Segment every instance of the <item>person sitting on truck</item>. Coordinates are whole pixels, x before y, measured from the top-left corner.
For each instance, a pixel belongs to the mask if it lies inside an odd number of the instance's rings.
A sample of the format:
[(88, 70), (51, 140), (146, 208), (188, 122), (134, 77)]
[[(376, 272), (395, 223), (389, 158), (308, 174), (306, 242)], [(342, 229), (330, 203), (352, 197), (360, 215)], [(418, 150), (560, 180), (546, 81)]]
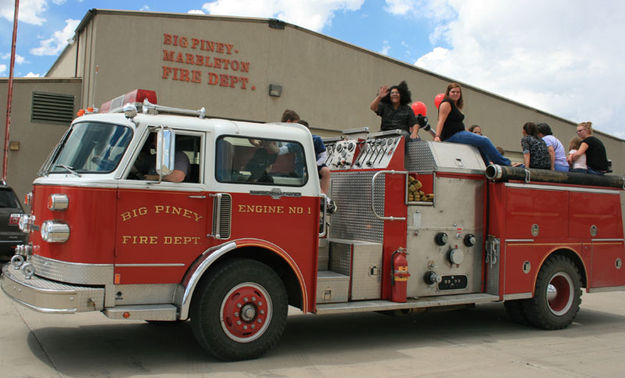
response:
[(518, 166), (541, 169), (551, 169), (551, 162), (549, 152), (546, 144), (538, 135), (538, 127), (532, 122), (526, 122), (522, 128), (522, 132), (523, 136), (521, 140), (521, 144), (523, 153), (524, 165), (519, 164)]
[[(156, 146), (156, 132), (151, 132), (138, 157), (133, 167), (134, 176), (144, 180), (158, 180), (159, 176), (156, 170), (156, 154), (152, 152)], [(174, 160), (174, 168), (171, 173), (162, 177), (162, 181), (174, 182), (178, 183), (183, 181), (188, 173), (190, 168), (190, 162), (187, 156), (183, 151), (176, 149)]]
[[(570, 168), (570, 172), (587, 173), (588, 168), (586, 162), (586, 157), (585, 153), (579, 156), (573, 163)], [(569, 155), (575, 154), (579, 149), (581, 145), (582, 139), (578, 137), (573, 137), (569, 144)]]
[(470, 126), (468, 130), (473, 133), (482, 136), (484, 136), (482, 132), (481, 126), (475, 124), (471, 126)]
[(574, 154), (570, 154), (567, 159), (571, 164), (579, 158), (582, 154), (586, 154), (587, 173), (599, 175), (605, 174), (609, 169), (607, 157), (605, 148), (602, 142), (597, 138), (592, 135), (592, 122), (583, 122), (577, 125), (576, 133), (582, 140), (580, 147)]
[[(313, 134), (313, 142), (316, 158), (317, 167), (318, 175), (320, 179), (320, 188), (323, 194), (329, 195), (329, 190), (331, 174), (329, 167), (325, 163), (327, 156), (326, 148), (321, 137)], [(303, 125), (309, 128), (308, 122), (304, 120), (300, 120), (298, 123)]]
[(405, 81), (403, 81), (398, 85), (390, 87), (385, 85), (381, 86), (376, 96), (369, 106), (371, 110), (381, 117), (381, 131), (400, 129), (404, 131), (414, 140), (419, 139), (418, 131), (420, 127), (417, 119), (413, 111), (409, 105), (411, 102), (411, 94)]
[(438, 142), (445, 141), (453, 143), (467, 144), (477, 147), (481, 154), (486, 164), (491, 163), (508, 166), (510, 165), (510, 160), (502, 156), (497, 150), (489, 138), (467, 131), (466, 131), (463, 121), (465, 116), (462, 112), (463, 104), (462, 90), (458, 83), (450, 83), (447, 88), (444, 99), (440, 102), (439, 109), (438, 120), (436, 128), (436, 134), (434, 141)]
[[(326, 148), (321, 137), (313, 134), (312, 137), (316, 157), (318, 174), (320, 179), (320, 188), (323, 194), (329, 195), (329, 189), (331, 176), (330, 170), (325, 163), (325, 158), (327, 157)], [(299, 123), (309, 128), (308, 122), (301, 120), (299, 116), (295, 111), (287, 109), (282, 115), (281, 122), (290, 123)], [(295, 161), (296, 166), (303, 166), (304, 162)]]
[[(326, 157), (327, 157), (325, 144), (320, 136), (312, 134), (312, 137), (316, 158), (318, 174), (320, 181), (320, 189), (322, 193), (326, 195), (327, 200), (326, 204), (327, 206), (327, 211), (331, 214), (336, 211), (336, 203), (329, 197), (329, 193), (331, 174), (330, 170), (325, 163)], [(287, 123), (299, 123), (310, 129), (307, 121), (301, 120), (299, 116), (294, 110), (286, 109), (281, 117), (281, 121)], [(305, 162), (300, 162), (296, 160), (295, 165), (303, 168)]]
[(551, 170), (566, 172), (570, 169), (566, 158), (566, 154), (564, 148), (562, 144), (552, 133), (551, 129), (549, 125), (545, 123), (537, 123), (538, 132), (538, 136), (544, 141), (547, 146), (550, 157), (551, 164)]

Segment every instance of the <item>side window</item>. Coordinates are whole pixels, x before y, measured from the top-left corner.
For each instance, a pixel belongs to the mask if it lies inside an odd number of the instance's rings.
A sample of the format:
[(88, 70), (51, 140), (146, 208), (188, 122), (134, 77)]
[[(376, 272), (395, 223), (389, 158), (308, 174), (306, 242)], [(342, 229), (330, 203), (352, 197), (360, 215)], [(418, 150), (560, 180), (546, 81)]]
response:
[(225, 136), (218, 139), (216, 147), (216, 181), (227, 183), (243, 183), (268, 185), (302, 186), (306, 183), (308, 175), (305, 162), (303, 147), (298, 142), (264, 139), (254, 139), (230, 136)]
[[(176, 133), (176, 158), (181, 153), (185, 154), (189, 162), (188, 170), (185, 176), (184, 182), (195, 183), (200, 183), (200, 166), (202, 161), (201, 152), (201, 137), (196, 135), (187, 135)], [(178, 170), (178, 164), (176, 161), (175, 166)]]
[[(201, 153), (201, 137), (197, 135), (187, 135), (177, 131), (175, 137), (175, 144), (176, 150), (174, 167), (174, 171), (169, 175), (163, 177), (163, 181), (196, 183), (200, 183), (200, 165), (202, 160)], [(135, 180), (158, 180), (159, 178), (156, 172), (156, 132), (151, 130), (128, 176), (128, 179)]]

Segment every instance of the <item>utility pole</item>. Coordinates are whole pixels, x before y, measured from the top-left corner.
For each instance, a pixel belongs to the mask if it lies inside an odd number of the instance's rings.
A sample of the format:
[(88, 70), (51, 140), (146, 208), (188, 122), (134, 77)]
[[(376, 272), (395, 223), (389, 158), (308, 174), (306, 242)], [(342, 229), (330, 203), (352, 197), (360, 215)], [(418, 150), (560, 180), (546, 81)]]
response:
[(16, 50), (16, 43), (18, 20), (19, 0), (15, 0), (14, 20), (13, 27), (12, 42), (10, 62), (10, 70), (8, 82), (7, 105), (4, 149), (2, 171), (2, 181), (6, 182), (8, 163), (9, 138), (10, 134), (9, 132), (10, 128), (11, 112), (13, 89), (13, 83), (14, 69)]

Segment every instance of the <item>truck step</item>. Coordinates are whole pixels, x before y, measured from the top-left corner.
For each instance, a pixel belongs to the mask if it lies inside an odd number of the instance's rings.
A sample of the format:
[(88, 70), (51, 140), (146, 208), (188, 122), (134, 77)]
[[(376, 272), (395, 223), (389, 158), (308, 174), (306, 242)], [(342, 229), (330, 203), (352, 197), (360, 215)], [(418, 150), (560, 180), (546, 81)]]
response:
[(319, 271), (317, 277), (317, 303), (329, 303), (346, 302), (348, 298), (350, 277), (333, 271)]
[(141, 320), (166, 321), (173, 321), (177, 320), (177, 307), (171, 304), (155, 304), (153, 305), (134, 305), (118, 306), (104, 310), (104, 314), (108, 317), (114, 319)]
[(471, 304), (486, 303), (499, 301), (499, 296), (483, 293), (473, 293), (471, 294), (463, 294), (409, 299), (404, 303), (398, 303), (385, 300), (356, 301), (354, 302), (322, 304), (317, 304), (317, 314), (333, 314), (340, 313), (361, 312), (380, 311), (424, 308)]

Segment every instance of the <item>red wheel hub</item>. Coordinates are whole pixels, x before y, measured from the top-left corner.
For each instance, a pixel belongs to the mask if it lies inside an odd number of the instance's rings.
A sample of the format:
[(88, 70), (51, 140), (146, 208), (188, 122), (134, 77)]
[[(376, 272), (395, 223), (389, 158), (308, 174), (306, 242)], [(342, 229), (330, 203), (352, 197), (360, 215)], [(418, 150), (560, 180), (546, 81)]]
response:
[(565, 314), (571, 307), (573, 303), (573, 284), (571, 279), (567, 274), (560, 272), (553, 276), (547, 288), (547, 295), (549, 307), (552, 313), (559, 316)]
[(255, 283), (241, 283), (230, 290), (224, 298), (221, 308), (221, 324), (228, 337), (238, 342), (250, 342), (256, 339), (262, 335), (271, 321), (272, 312), (271, 299), (263, 287)]

